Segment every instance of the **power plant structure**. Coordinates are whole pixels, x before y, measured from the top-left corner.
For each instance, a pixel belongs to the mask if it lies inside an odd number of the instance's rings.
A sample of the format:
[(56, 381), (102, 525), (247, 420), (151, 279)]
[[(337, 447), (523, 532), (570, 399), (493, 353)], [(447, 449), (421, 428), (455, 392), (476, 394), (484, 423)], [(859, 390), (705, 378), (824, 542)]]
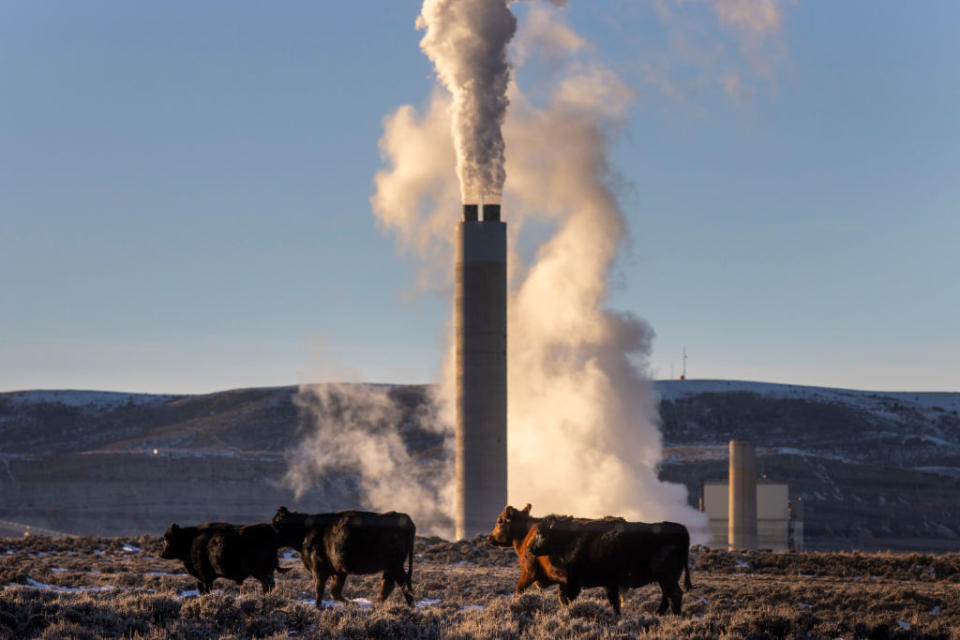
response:
[(709, 546), (734, 550), (753, 549), (800, 550), (804, 548), (803, 524), (804, 518), (803, 500), (799, 497), (790, 498), (790, 485), (757, 473), (756, 447), (750, 441), (732, 440), (729, 444), (728, 477), (711, 479), (702, 478), (700, 482), (700, 509), (708, 518)]
[(484, 202), (479, 220), (479, 204), (463, 204), (463, 219), (457, 224), (456, 239), (455, 337), (456, 345), (456, 505), (455, 520), (456, 538), (461, 539), (488, 532), (507, 502), (507, 312), (506, 224), (502, 222), (500, 205)]
[(757, 481), (755, 448), (752, 442), (732, 439), (729, 444), (729, 532), (728, 537), (730, 550), (749, 549), (757, 549)]

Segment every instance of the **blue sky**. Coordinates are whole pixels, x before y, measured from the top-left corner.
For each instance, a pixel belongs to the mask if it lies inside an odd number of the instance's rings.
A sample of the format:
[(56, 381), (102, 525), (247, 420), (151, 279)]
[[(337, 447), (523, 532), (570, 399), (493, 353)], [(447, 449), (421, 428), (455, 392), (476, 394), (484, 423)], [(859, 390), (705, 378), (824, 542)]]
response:
[[(0, 4), (0, 389), (82, 388), (164, 392), (203, 392), (241, 386), (291, 384), (319, 377), (400, 383), (433, 381), (442, 359), (448, 301), (414, 291), (418, 263), (396, 255), (393, 238), (378, 229), (369, 207), (383, 117), (402, 104), (424, 105), (433, 86), (432, 68), (418, 48), (416, 0), (342, 3), (168, 2), (25, 2)], [(612, 148), (632, 244), (617, 266), (610, 306), (646, 317), (657, 333), (650, 365), (657, 378), (679, 373), (681, 348), (687, 346), (689, 376), (893, 390), (960, 390), (960, 43), (960, 4), (944, 0), (921, 3), (874, 1), (784, 3), (780, 28), (755, 51), (704, 8), (685, 4), (671, 23), (645, 2), (570, 0), (567, 19), (638, 92), (637, 109)], [(742, 78), (744, 91), (732, 96), (719, 83), (725, 73)]]

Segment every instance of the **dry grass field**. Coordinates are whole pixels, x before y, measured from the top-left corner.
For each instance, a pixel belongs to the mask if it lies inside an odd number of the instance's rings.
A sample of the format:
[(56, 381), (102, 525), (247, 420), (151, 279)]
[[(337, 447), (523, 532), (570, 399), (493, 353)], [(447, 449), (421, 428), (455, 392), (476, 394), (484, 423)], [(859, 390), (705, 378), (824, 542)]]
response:
[(494, 548), (481, 541), (452, 543), (436, 539), (418, 539), (413, 575), (418, 605), (408, 609), (396, 591), (385, 605), (374, 604), (379, 578), (350, 576), (346, 592), (352, 603), (314, 609), (310, 579), (294, 554), (285, 555), (281, 564), (297, 568), (278, 578), (278, 589), (267, 596), (253, 579), (240, 586), (219, 579), (214, 594), (197, 597), (195, 581), (176, 562), (159, 559), (159, 538), (145, 536), (137, 538), (0, 538), (0, 638), (84, 639), (89, 638), (534, 638), (742, 638), (756, 640), (774, 638), (960, 639), (960, 554), (731, 553), (695, 548), (694, 589), (685, 596), (683, 616), (655, 616), (660, 590), (654, 585), (628, 592), (622, 617), (615, 620), (599, 589), (587, 590), (569, 609), (558, 605), (555, 587), (540, 593), (535, 587), (519, 598), (512, 596), (518, 572), (512, 550)]

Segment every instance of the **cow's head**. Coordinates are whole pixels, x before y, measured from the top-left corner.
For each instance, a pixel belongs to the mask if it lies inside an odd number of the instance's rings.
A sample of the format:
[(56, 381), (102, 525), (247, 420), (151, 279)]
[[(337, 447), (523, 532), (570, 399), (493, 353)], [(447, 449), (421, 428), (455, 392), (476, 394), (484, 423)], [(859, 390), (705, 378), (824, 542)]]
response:
[(531, 505), (527, 504), (524, 509), (518, 510), (508, 504), (498, 518), (494, 528), (488, 538), (489, 543), (498, 546), (509, 546), (516, 540), (522, 540), (526, 535), (534, 521), (530, 515)]
[(278, 545), (292, 547), (297, 550), (301, 549), (302, 541), (306, 533), (305, 526), (308, 520), (308, 515), (289, 510), (284, 506), (280, 506), (277, 511), (272, 520), (272, 526), (277, 535)]
[(272, 523), (275, 529), (289, 516), (291, 512), (284, 506), (280, 506), (272, 519)]
[(159, 556), (166, 559), (174, 559), (179, 557), (183, 538), (181, 529), (176, 523), (172, 523), (164, 534), (162, 542), (162, 548)]

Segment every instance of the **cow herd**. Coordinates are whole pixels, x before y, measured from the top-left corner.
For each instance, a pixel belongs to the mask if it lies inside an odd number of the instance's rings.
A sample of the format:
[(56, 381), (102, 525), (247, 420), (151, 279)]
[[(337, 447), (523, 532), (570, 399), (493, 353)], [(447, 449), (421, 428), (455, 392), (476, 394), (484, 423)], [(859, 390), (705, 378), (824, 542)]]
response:
[[(333, 578), (331, 593), (336, 601), (345, 601), (343, 591), (348, 574), (382, 574), (379, 600), (383, 602), (397, 586), (409, 606), (415, 601), (412, 587), (415, 526), (409, 515), (397, 512), (379, 513), (351, 510), (331, 513), (305, 514), (280, 507), (270, 524), (240, 525), (216, 522), (187, 527), (172, 524), (164, 534), (161, 558), (181, 560), (187, 572), (199, 581), (199, 593), (208, 593), (218, 577), (239, 583), (253, 576), (267, 593), (275, 586), (274, 573), (290, 571), (279, 566), (276, 552), (285, 546), (296, 550), (314, 581), (316, 606), (321, 607), (327, 580)], [(687, 590), (691, 588), (688, 557), (690, 537), (684, 525), (668, 522), (647, 524), (610, 516), (598, 520), (554, 515), (541, 518), (531, 517), (529, 504), (522, 510), (507, 505), (487, 539), (493, 545), (515, 548), (522, 573), (515, 589), (518, 595), (535, 582), (541, 589), (557, 584), (560, 602), (570, 604), (584, 588), (602, 587), (616, 615), (620, 614), (623, 590), (657, 582), (663, 595), (657, 613), (680, 613), (683, 591), (680, 586), (681, 575)]]

